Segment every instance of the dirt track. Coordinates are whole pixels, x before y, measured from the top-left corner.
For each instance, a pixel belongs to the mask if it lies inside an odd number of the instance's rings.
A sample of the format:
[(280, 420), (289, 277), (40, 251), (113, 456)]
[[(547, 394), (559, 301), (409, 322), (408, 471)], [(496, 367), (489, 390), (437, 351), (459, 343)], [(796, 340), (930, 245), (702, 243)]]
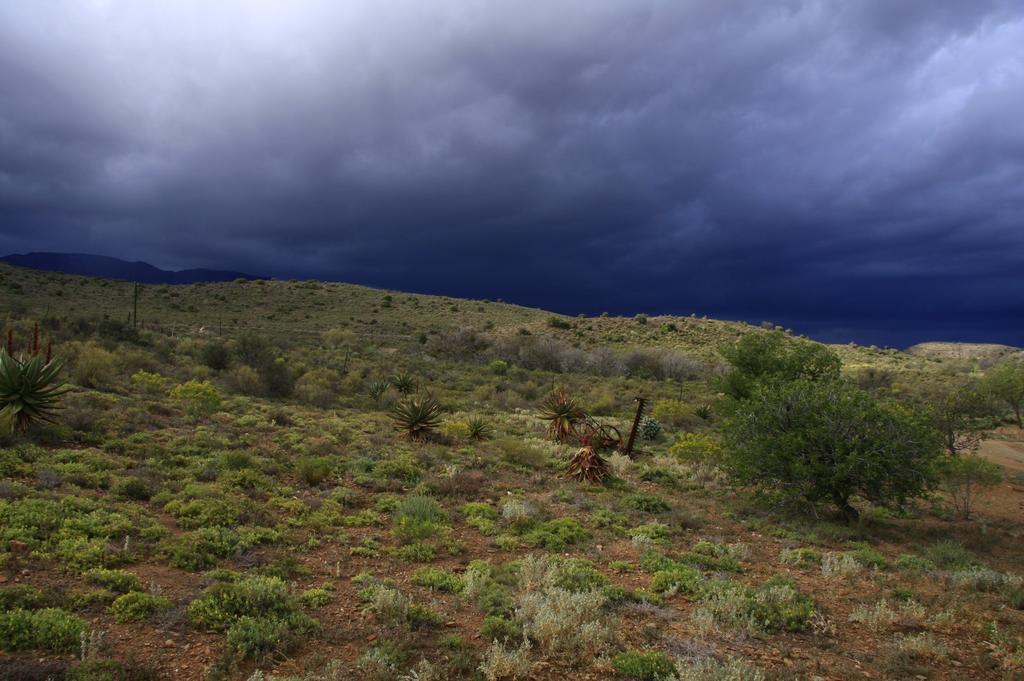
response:
[(980, 449), (980, 454), (986, 458), (1007, 468), (1016, 471), (1024, 471), (1024, 442), (1010, 442), (999, 440), (985, 440)]

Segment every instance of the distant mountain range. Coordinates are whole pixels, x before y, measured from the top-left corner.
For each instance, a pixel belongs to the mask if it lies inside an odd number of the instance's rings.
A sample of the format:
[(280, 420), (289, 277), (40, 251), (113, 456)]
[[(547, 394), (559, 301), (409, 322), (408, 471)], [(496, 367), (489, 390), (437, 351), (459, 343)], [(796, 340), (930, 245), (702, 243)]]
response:
[(240, 278), (253, 280), (267, 278), (233, 271), (202, 269), (191, 269), (176, 271), (163, 270), (145, 262), (140, 261), (132, 262), (102, 255), (65, 253), (33, 252), (25, 254), (16, 254), (0, 257), (0, 261), (11, 265), (40, 270), (131, 281), (150, 284), (188, 284), (204, 282), (217, 282), (232, 281)]

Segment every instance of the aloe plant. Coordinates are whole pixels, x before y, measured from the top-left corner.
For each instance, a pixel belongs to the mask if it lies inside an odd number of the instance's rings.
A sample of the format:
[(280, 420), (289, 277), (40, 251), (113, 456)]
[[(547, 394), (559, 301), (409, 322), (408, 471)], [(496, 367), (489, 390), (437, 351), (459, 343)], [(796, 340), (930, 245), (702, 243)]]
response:
[(62, 363), (45, 359), (37, 354), (24, 361), (17, 359), (5, 350), (0, 349), (0, 426), (5, 425), (10, 429), (26, 430), (34, 421), (53, 421), (53, 416), (58, 407), (59, 398), (69, 390), (60, 379), (59, 375), (62, 368)]
[(416, 381), (412, 376), (406, 373), (401, 373), (393, 376), (390, 380), (391, 384), (397, 391), (403, 395), (407, 395), (415, 391), (416, 387)]
[(368, 384), (367, 389), (369, 395), (375, 402), (379, 403), (390, 387), (390, 383), (386, 381), (373, 381)]
[(439, 402), (429, 395), (416, 395), (400, 402), (392, 409), (391, 414), (397, 428), (413, 439), (424, 439), (436, 430), (440, 423), (442, 408)]
[(475, 417), (467, 421), (469, 438), (475, 440), (484, 440), (489, 438), (491, 434), (491, 429), (488, 423), (481, 418)]
[(544, 401), (540, 406), (540, 418), (549, 422), (547, 433), (550, 439), (561, 442), (565, 442), (577, 434), (577, 425), (586, 418), (586, 414), (575, 399), (568, 394), (565, 389), (560, 387), (554, 390)]

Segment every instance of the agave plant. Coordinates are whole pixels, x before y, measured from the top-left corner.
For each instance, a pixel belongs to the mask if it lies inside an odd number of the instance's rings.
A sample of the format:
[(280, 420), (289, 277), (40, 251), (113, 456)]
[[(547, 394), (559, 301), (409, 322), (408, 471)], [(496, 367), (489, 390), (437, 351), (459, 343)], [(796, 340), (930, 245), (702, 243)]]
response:
[(433, 433), (440, 424), (442, 409), (440, 403), (428, 394), (426, 395), (414, 395), (398, 403), (391, 411), (391, 416), (395, 423), (397, 429), (403, 432), (412, 439), (424, 439)]
[(491, 434), (491, 429), (487, 422), (477, 416), (467, 421), (469, 439), (478, 440), (484, 440), (489, 438)]
[(59, 378), (62, 363), (45, 359), (37, 354), (24, 361), (15, 358), (5, 350), (0, 349), (0, 424), (7, 424), (10, 429), (26, 430), (33, 421), (52, 421), (54, 412), (58, 409), (59, 398), (69, 390)]
[(540, 418), (549, 422), (547, 433), (549, 438), (560, 442), (564, 442), (576, 436), (576, 426), (586, 418), (586, 413), (579, 405), (576, 400), (567, 393), (564, 388), (560, 387), (553, 391), (540, 405)]
[(397, 391), (403, 395), (407, 395), (415, 391), (416, 387), (416, 381), (412, 376), (406, 373), (395, 374), (391, 379), (391, 384)]
[(373, 381), (368, 384), (367, 389), (370, 396), (378, 404), (391, 385), (386, 381)]

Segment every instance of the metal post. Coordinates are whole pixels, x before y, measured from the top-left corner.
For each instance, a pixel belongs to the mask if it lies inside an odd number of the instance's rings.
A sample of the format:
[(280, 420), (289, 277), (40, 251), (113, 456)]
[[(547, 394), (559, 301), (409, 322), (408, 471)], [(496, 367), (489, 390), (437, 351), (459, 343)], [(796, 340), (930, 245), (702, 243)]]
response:
[(626, 447), (624, 453), (627, 456), (632, 457), (635, 440), (646, 402), (645, 398), (638, 396), (635, 399), (637, 403), (637, 409)]

